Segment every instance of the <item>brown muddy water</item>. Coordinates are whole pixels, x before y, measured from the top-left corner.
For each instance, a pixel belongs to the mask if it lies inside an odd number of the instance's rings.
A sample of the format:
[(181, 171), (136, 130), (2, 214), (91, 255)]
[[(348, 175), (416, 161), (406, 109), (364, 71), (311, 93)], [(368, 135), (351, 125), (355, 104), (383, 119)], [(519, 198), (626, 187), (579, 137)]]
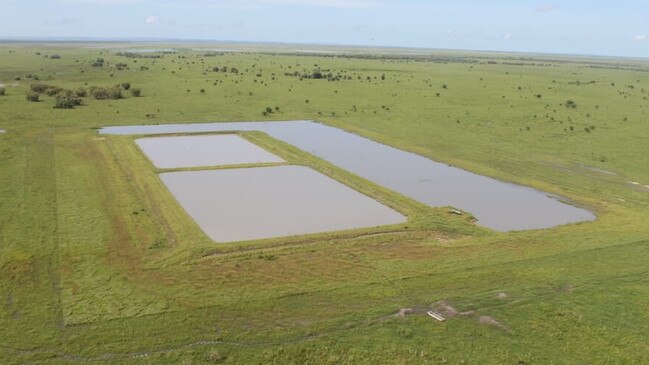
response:
[(278, 163), (285, 162), (281, 158), (236, 135), (209, 135), (207, 136), (187, 136), (143, 138), (137, 139), (136, 143), (153, 163), (157, 168), (186, 168), (206, 166), (219, 166), (243, 164)]
[(497, 180), (431, 160), (422, 156), (394, 148), (330, 126), (310, 121), (287, 121), (283, 122), (250, 122), (117, 126), (102, 128), (99, 133), (126, 135), (186, 133), (237, 131), (262, 131), (277, 139), (290, 144), (373, 182), (434, 207), (450, 206), (469, 212), (478, 219), (478, 224), (500, 231), (511, 231), (549, 228), (565, 224), (596, 220), (594, 213), (565, 202), (559, 197), (527, 187)]
[(182, 206), (210, 238), (218, 242), (231, 242), (308, 234), (403, 223), (407, 220), (403, 215), (356, 191), (322, 174), (304, 166), (277, 166), (266, 167), (184, 172), (172, 172), (160, 174), (161, 179)]

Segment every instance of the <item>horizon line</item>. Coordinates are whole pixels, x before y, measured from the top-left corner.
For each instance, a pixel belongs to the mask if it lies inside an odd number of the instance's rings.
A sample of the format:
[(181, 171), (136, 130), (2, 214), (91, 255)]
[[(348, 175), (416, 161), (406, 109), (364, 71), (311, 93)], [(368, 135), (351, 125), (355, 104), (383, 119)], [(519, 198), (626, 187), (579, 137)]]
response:
[(76, 37), (68, 36), (62, 37), (54, 36), (50, 37), (44, 36), (26, 36), (22, 37), (0, 37), (0, 45), (14, 43), (30, 43), (34, 44), (55, 43), (67, 44), (82, 43), (141, 43), (198, 44), (225, 44), (234, 45), (238, 44), (253, 45), (286, 46), (309, 46), (316, 47), (349, 48), (386, 50), (393, 49), (429, 51), (466, 52), (488, 53), (567, 57), (588, 58), (600, 58), (634, 60), (644, 60), (649, 61), (649, 57), (594, 54), (565, 53), (557, 52), (529, 52), (509, 50), (504, 51), (500, 50), (478, 49), (446, 48), (423, 47), (417, 46), (372, 45), (362, 44), (320, 43), (287, 42), (283, 41), (259, 41), (237, 40), (223, 40), (203, 38), (132, 37)]

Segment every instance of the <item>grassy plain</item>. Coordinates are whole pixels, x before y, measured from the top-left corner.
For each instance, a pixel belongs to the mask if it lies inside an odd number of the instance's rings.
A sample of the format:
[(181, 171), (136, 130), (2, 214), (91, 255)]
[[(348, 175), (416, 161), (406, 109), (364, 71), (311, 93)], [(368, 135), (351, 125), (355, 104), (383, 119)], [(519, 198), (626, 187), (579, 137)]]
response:
[[(246, 47), (245, 52), (221, 53), (186, 45), (173, 54), (152, 53), (162, 58), (120, 57), (115, 49), (60, 44), (0, 45), (0, 81), (7, 91), (0, 101), (0, 157), (0, 357), (3, 363), (278, 363), (463, 363), (478, 364), (501, 363), (649, 363), (646, 329), (649, 325), (649, 150), (649, 61), (475, 53), (423, 52), (405, 57), (392, 50), (337, 50), (337, 56), (293, 54), (288, 48), (267, 49)], [(452, 216), (446, 208), (432, 209), (380, 187), (258, 132), (243, 135), (293, 163), (311, 166), (409, 215), (408, 224), (384, 228), (223, 245), (211, 243), (173, 199), (130, 137), (96, 135), (95, 128), (107, 125), (293, 119), (314, 119), (472, 171), (556, 193), (598, 213), (598, 221), (546, 230), (500, 233), (474, 226), (467, 217)], [(25, 101), (30, 85), (39, 82), (72, 89), (128, 83), (142, 90), (142, 96), (113, 100), (84, 99), (83, 105), (70, 110), (54, 109), (51, 96), (37, 103)], [(419, 311), (442, 302), (465, 314), (438, 324)], [(341, 76), (339, 82), (291, 76), (316, 70)], [(400, 308), (415, 308), (415, 315), (395, 316)], [(211, 70), (236, 67), (239, 74)], [(90, 66), (99, 58), (105, 59), (102, 67)]]

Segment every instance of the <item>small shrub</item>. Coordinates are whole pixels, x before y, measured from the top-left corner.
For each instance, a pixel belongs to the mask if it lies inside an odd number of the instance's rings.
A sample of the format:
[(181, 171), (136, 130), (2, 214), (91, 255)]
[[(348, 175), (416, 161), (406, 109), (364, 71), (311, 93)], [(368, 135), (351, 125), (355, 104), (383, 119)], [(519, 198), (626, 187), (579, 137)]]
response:
[(26, 100), (30, 102), (36, 102), (40, 101), (40, 94), (35, 92), (29, 92), (26, 97)]
[(217, 363), (221, 362), (225, 360), (225, 357), (220, 354), (217, 349), (213, 349), (207, 354), (206, 359), (208, 361), (212, 363)]
[(0, 96), (2, 96), (6, 94), (6, 89), (4, 87), (0, 87)]
[(82, 104), (82, 99), (76, 95), (76, 93), (71, 90), (63, 90), (55, 95), (55, 103), (54, 108), (59, 109), (73, 109), (74, 107)]
[(123, 97), (121, 88), (116, 87), (110, 88), (96, 87), (92, 87), (90, 91), (94, 98), (98, 100), (112, 99), (113, 100), (122, 99)]
[(90, 65), (93, 67), (103, 67), (104, 63), (105, 62), (103, 58), (98, 58)]
[(47, 84), (41, 83), (35, 83), (30, 85), (30, 90), (35, 93), (44, 93), (47, 89), (51, 88), (51, 86)]
[(48, 58), (53, 59), (61, 59), (61, 56), (57, 54), (53, 54)]
[(141, 95), (141, 89), (139, 88), (131, 88), (130, 91), (133, 97), (140, 97)]
[(76, 91), (75, 92), (76, 96), (80, 97), (82, 98), (87, 96), (87, 91), (84, 87), (80, 88)]
[(124, 82), (119, 85), (122, 89), (127, 90), (129, 90), (131, 88), (131, 84), (128, 82)]
[(46, 89), (44, 93), (48, 96), (54, 96), (60, 93), (63, 89), (59, 87), (53, 86), (51, 86), (47, 89)]

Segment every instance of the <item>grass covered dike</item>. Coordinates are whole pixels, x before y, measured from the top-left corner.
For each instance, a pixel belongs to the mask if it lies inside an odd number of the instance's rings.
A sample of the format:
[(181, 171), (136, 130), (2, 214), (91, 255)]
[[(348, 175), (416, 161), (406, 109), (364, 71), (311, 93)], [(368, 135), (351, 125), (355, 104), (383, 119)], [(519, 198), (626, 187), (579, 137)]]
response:
[[(415, 56), (332, 57), (251, 53), (215, 54), (184, 50), (154, 58), (125, 57), (111, 51), (47, 45), (3, 45), (0, 49), (0, 80), (6, 91), (0, 98), (0, 128), (9, 131), (0, 137), (0, 355), (5, 363), (60, 363), (101, 361), (108, 363), (378, 363), (386, 361), (408, 363), (595, 363), (646, 362), (647, 288), (648, 199), (647, 145), (639, 142), (649, 137), (645, 117), (648, 64), (642, 60), (557, 59), (481, 54)], [(497, 233), (476, 226), (444, 209), (427, 208), (257, 132), (241, 135), (294, 164), (308, 165), (409, 216), (409, 222), (401, 226), (214, 246), (172, 198), (130, 137), (98, 136), (93, 129), (100, 126), (151, 123), (306, 119), (315, 119), (388, 144), (480, 173), (566, 196), (598, 212), (598, 221), (540, 231)], [(24, 100), (32, 83), (27, 74), (37, 74), (39, 81), (68, 89), (129, 82), (142, 90), (141, 97), (100, 100), (88, 97), (73, 109), (55, 109), (53, 99), (35, 103)], [(443, 305), (459, 313), (442, 324), (433, 321), (420, 310)], [(332, 78), (299, 77), (318, 68)], [(413, 308), (412, 315), (396, 316), (402, 308)]]

